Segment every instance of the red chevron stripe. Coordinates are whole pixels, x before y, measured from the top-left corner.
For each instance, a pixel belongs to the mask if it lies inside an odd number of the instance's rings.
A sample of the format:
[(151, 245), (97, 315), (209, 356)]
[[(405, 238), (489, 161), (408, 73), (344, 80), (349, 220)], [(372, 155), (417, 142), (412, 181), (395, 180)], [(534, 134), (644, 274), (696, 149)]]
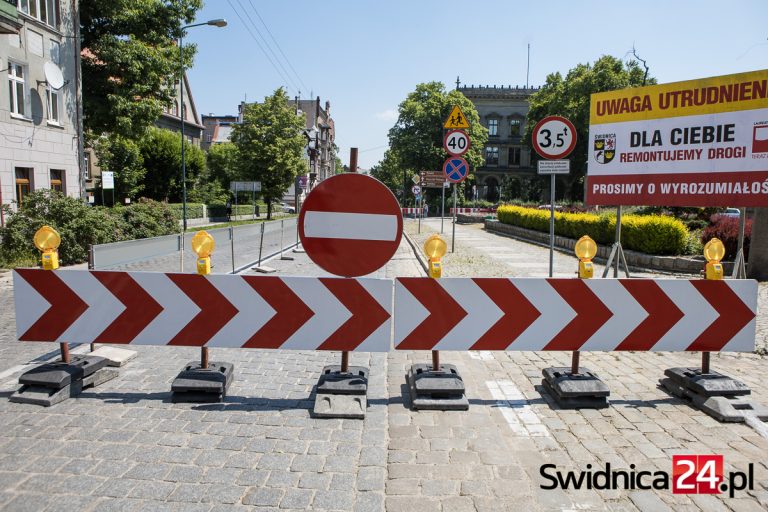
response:
[(543, 350), (579, 350), (582, 345), (602, 326), (614, 315), (581, 279), (547, 279), (547, 281), (568, 304), (576, 312), (576, 316), (545, 346)]
[(243, 278), (275, 311), (275, 315), (264, 325), (244, 344), (242, 348), (256, 348), (275, 349), (280, 347), (283, 343), (309, 320), (315, 313), (287, 286), (283, 280), (277, 277), (259, 276), (243, 276)]
[(317, 350), (341, 350), (352, 351), (372, 334), (378, 328), (390, 318), (389, 314), (370, 294), (360, 283), (352, 279), (320, 278), (320, 280), (353, 315), (319, 346)]
[(504, 350), (538, 318), (542, 315), (508, 279), (476, 278), (474, 282), (502, 311), (504, 315), (470, 347), (470, 350)]
[(398, 278), (398, 280), (430, 313), (396, 348), (402, 350), (430, 350), (454, 327), (468, 314), (434, 279), (416, 278)]
[(55, 271), (35, 269), (17, 269), (17, 274), (33, 287), (51, 306), (45, 311), (41, 311), (38, 319), (28, 330), (18, 338), (23, 341), (57, 341), (60, 336), (88, 309), (88, 305), (82, 300), (57, 276)]
[(128, 344), (150, 324), (163, 311), (163, 307), (148, 293), (126, 272), (92, 272), (93, 276), (127, 308), (93, 341), (99, 343)]
[(667, 332), (683, 318), (684, 314), (658, 285), (655, 281), (648, 280), (618, 280), (648, 314), (648, 316), (614, 349), (618, 351), (627, 350), (646, 351), (651, 349)]
[(703, 280), (698, 280), (690, 282), (709, 303), (720, 316), (698, 336), (686, 350), (691, 351), (719, 351), (755, 317), (755, 313), (744, 303), (725, 281)]
[(231, 304), (205, 276), (193, 274), (166, 274), (200, 309), (200, 312), (173, 338), (167, 344), (172, 346), (203, 346), (238, 313), (237, 309)]

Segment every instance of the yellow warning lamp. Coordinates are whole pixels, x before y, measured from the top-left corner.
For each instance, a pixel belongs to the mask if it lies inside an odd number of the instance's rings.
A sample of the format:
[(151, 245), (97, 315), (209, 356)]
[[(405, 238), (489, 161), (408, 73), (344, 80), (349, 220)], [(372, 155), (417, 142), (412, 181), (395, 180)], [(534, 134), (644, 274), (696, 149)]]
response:
[(722, 265), (720, 262), (725, 255), (725, 247), (721, 240), (717, 238), (712, 238), (704, 247), (704, 255), (707, 261), (705, 269), (705, 278), (708, 280), (721, 280), (724, 278)]
[(59, 268), (58, 248), (61, 241), (60, 236), (56, 230), (47, 225), (40, 228), (35, 234), (33, 239), (35, 245), (42, 253), (42, 265), (44, 270), (54, 270)]
[(593, 267), (592, 258), (596, 255), (597, 249), (596, 243), (589, 236), (585, 235), (580, 238), (576, 243), (574, 249), (576, 255), (579, 259), (578, 277), (582, 279), (588, 279), (593, 277), (594, 269)]
[(215, 242), (212, 236), (203, 230), (198, 232), (192, 237), (191, 244), (193, 251), (198, 255), (197, 266), (197, 273), (200, 275), (208, 275), (211, 271), (211, 264), (210, 257), (215, 247)]
[(447, 245), (443, 239), (438, 235), (434, 234), (425, 241), (423, 249), (429, 261), (429, 276), (432, 278), (440, 278), (442, 273), (441, 259), (447, 251)]

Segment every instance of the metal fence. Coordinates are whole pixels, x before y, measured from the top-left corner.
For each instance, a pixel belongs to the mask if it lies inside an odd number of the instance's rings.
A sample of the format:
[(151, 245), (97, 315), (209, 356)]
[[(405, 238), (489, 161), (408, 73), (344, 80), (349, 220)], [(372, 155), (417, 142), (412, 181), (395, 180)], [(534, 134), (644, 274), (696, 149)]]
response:
[[(298, 239), (298, 226), (297, 217), (274, 221), (206, 230), (215, 239), (215, 248), (212, 258), (212, 273), (237, 273), (271, 258), (297, 245)], [(141, 270), (169, 272), (191, 270), (195, 268), (197, 255), (191, 250), (191, 239), (196, 232), (90, 246), (89, 254), (89, 268), (97, 270)]]

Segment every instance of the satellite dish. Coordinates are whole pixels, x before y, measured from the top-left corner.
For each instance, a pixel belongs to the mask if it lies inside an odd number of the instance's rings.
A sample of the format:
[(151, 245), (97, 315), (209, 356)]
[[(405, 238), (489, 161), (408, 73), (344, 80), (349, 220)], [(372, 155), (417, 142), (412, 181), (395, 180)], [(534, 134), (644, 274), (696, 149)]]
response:
[(64, 78), (61, 69), (57, 65), (52, 62), (45, 62), (44, 67), (44, 73), (46, 80), (50, 87), (57, 90), (64, 86)]

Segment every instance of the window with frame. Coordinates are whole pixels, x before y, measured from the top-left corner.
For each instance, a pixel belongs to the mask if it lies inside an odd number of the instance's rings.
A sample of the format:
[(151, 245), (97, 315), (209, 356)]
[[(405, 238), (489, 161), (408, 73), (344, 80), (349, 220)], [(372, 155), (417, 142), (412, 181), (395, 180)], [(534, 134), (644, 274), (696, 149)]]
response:
[(84, 179), (89, 180), (91, 179), (91, 154), (90, 150), (84, 151)]
[(30, 194), (32, 190), (32, 180), (31, 182), (32, 168), (27, 168), (17, 167), (15, 170), (15, 182), (16, 200), (19, 206), (23, 205), (24, 198)]
[(18, 10), (56, 29), (58, 27), (60, 4), (59, 0), (19, 0), (18, 5)]
[(498, 136), (498, 119), (489, 119), (488, 122), (488, 126), (489, 136)]
[(24, 66), (11, 62), (10, 61), (8, 71), (9, 91), (10, 113), (21, 116), (25, 115), (26, 96), (25, 92), (26, 90)]
[(486, 165), (498, 165), (499, 161), (499, 146), (486, 146)]
[(48, 110), (48, 119), (49, 123), (56, 124), (60, 124), (60, 111), (59, 107), (60, 103), (60, 96), (59, 91), (55, 89), (48, 85), (46, 89), (47, 104)]
[(520, 166), (521, 151), (521, 147), (509, 147), (509, 166)]
[(510, 122), (510, 135), (513, 136), (517, 136), (521, 135), (522, 122), (521, 119), (512, 119)]
[(64, 171), (59, 169), (50, 169), (50, 186), (51, 190), (54, 190), (59, 192), (64, 193)]

